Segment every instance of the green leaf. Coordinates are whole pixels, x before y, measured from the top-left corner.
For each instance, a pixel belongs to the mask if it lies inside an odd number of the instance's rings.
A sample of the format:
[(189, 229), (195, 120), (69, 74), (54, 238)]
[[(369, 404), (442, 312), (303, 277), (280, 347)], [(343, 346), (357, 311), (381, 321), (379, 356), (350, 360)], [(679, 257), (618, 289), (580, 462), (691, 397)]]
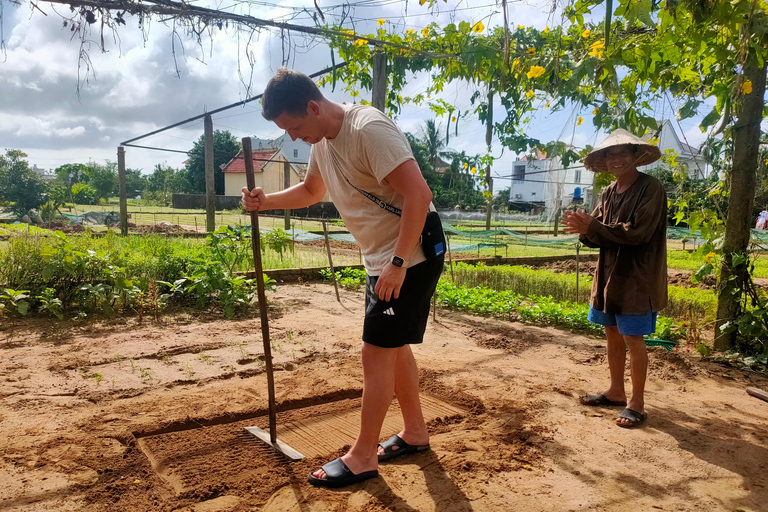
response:
[(738, 253), (734, 253), (736, 254), (732, 254), (732, 266), (735, 267), (741, 265), (746, 262), (746, 257), (744, 254)]
[(17, 308), (18, 312), (23, 316), (27, 314), (29, 307), (29, 303), (25, 302), (27, 301), (23, 301), (18, 303)]

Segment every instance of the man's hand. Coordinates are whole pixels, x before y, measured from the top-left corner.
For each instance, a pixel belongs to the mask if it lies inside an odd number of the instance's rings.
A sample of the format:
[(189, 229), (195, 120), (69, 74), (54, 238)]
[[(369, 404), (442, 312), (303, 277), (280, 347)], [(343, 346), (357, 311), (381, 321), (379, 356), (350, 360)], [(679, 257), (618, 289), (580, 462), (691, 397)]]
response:
[(564, 232), (571, 234), (587, 234), (588, 231), (591, 224), (595, 219), (580, 208), (573, 212), (569, 211), (564, 211), (561, 222), (565, 227)]
[(405, 278), (407, 269), (388, 264), (381, 273), (377, 281), (375, 288), (375, 292), (378, 296), (380, 300), (389, 301), (393, 298), (399, 298), (399, 293)]
[(266, 195), (261, 187), (256, 187), (250, 191), (244, 186), (241, 191), (242, 193), (242, 204), (246, 211), (259, 211), (266, 210)]

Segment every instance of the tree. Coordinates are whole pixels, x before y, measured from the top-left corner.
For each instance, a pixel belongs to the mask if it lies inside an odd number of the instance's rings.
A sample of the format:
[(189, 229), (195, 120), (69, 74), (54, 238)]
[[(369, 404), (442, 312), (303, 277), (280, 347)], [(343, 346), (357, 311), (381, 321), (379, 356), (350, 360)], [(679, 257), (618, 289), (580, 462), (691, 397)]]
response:
[(148, 180), (146, 176), (142, 175), (140, 170), (134, 169), (126, 169), (126, 196), (129, 198), (135, 198), (143, 193), (147, 186)]
[(186, 192), (189, 187), (189, 183), (187, 180), (187, 172), (181, 169), (177, 170), (167, 165), (157, 164), (147, 181), (146, 191), (154, 196), (157, 200), (161, 201), (165, 204), (169, 204), (172, 193), (181, 193)]
[(493, 202), (493, 206), (495, 210), (502, 211), (507, 211), (509, 207), (510, 197), (510, 188), (506, 188), (499, 191), (494, 195)]
[(5, 156), (0, 155), (0, 202), (5, 202), (10, 204), (12, 210), (20, 215), (28, 214), (30, 210), (39, 208), (45, 200), (44, 196), (47, 186), (40, 176), (31, 169), (25, 159), (27, 155), (21, 150), (6, 150)]
[(87, 166), (81, 178), (81, 182), (87, 184), (93, 189), (95, 202), (97, 203), (102, 200), (106, 200), (117, 195), (118, 191), (117, 163), (108, 160), (106, 164), (98, 164), (92, 163)]
[[(215, 193), (219, 195), (224, 195), (224, 176), (221, 167), (237, 155), (241, 147), (240, 142), (228, 131), (215, 130), (213, 135), (214, 157), (214, 175)], [(203, 134), (195, 143), (189, 154), (189, 159), (187, 163), (187, 173), (190, 186), (190, 193), (205, 194), (205, 143)]]
[(53, 170), (57, 178), (57, 180), (66, 186), (68, 190), (71, 190), (72, 186), (80, 181), (86, 170), (86, 166), (82, 164), (65, 164)]

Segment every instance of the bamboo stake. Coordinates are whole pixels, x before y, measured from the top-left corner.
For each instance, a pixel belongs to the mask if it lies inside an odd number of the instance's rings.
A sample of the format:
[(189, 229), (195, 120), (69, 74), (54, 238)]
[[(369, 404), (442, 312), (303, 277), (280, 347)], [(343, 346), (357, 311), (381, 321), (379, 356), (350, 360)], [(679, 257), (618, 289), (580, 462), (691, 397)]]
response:
[(325, 243), (327, 251), (329, 264), (333, 280), (337, 301), (341, 303), (335, 271), (332, 260), (330, 245), (326, 222), (324, 219), (322, 223), (324, 233)]

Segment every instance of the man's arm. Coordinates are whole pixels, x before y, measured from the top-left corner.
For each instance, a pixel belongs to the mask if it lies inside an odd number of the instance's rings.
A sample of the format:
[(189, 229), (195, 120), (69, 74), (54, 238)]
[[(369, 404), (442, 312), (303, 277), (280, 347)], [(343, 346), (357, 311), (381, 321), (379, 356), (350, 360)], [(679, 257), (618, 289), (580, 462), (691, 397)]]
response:
[(326, 190), (323, 180), (319, 173), (308, 173), (304, 181), (285, 190), (265, 195), (262, 188), (258, 187), (249, 192), (246, 186), (242, 188), (242, 200), (244, 208), (248, 211), (261, 211), (279, 209), (295, 209), (307, 207), (320, 201), (324, 197)]
[[(395, 248), (395, 255), (408, 259), (413, 253), (421, 235), (432, 198), (432, 193), (425, 181), (415, 160), (408, 160), (400, 165), (387, 175), (385, 180), (393, 189), (404, 197), (398, 238)], [(380, 275), (375, 290), (381, 300), (389, 300), (393, 297), (398, 299), (401, 286), (405, 278), (406, 268), (399, 268), (389, 264), (384, 269)]]

